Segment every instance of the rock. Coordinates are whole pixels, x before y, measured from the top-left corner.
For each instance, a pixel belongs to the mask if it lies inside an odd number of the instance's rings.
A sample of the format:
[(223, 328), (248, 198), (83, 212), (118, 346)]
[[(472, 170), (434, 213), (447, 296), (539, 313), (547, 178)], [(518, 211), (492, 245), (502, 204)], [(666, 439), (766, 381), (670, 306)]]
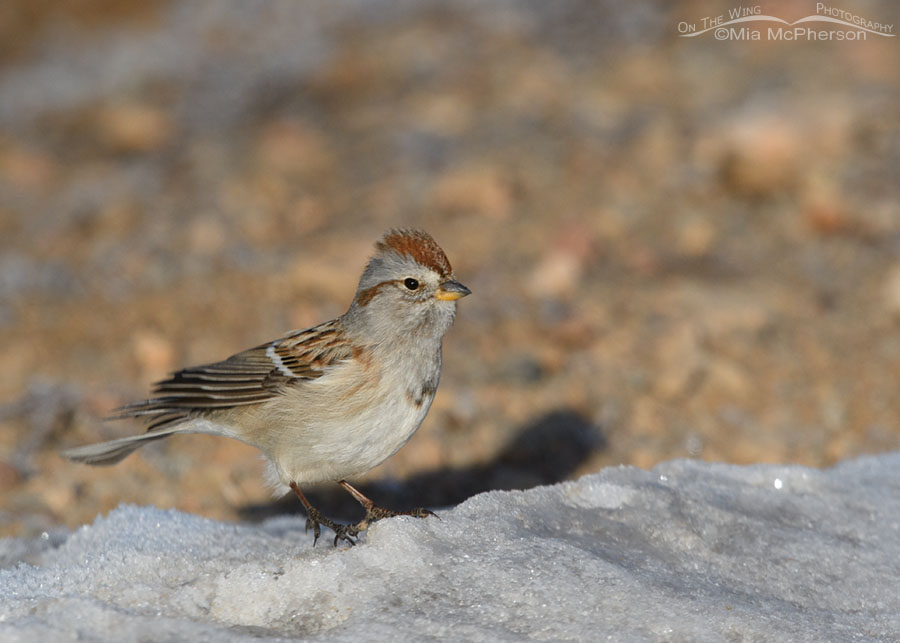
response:
[(98, 116), (98, 124), (102, 141), (114, 151), (122, 153), (145, 153), (158, 150), (168, 142), (174, 132), (174, 124), (168, 114), (162, 110), (148, 105), (133, 103), (117, 103), (102, 108)]
[(724, 182), (729, 189), (743, 196), (764, 197), (794, 186), (797, 182), (801, 164), (801, 134), (796, 123), (784, 117), (773, 114), (762, 114), (753, 116), (742, 116), (729, 129), (722, 133), (725, 141), (722, 153), (720, 170)]
[(591, 228), (582, 222), (573, 222), (564, 226), (550, 245), (549, 249), (532, 272), (527, 284), (534, 295), (540, 297), (556, 297), (571, 296), (576, 293), (588, 264), (593, 257), (595, 250), (595, 234)]
[(680, 252), (688, 257), (699, 258), (708, 255), (714, 246), (717, 238), (716, 229), (708, 219), (696, 217), (690, 217), (679, 227), (677, 241)]
[(174, 349), (170, 341), (155, 331), (144, 329), (135, 333), (132, 345), (132, 350), (142, 372), (141, 379), (155, 381), (161, 379), (174, 369)]

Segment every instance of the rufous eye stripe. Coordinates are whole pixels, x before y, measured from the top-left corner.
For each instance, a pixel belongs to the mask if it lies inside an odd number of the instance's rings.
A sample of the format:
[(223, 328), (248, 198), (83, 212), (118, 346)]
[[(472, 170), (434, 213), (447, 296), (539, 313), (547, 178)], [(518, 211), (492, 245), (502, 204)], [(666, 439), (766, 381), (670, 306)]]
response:
[(385, 281), (363, 290), (359, 292), (356, 298), (356, 303), (361, 306), (365, 306), (369, 304), (382, 287), (396, 283), (396, 280), (388, 280), (390, 281)]

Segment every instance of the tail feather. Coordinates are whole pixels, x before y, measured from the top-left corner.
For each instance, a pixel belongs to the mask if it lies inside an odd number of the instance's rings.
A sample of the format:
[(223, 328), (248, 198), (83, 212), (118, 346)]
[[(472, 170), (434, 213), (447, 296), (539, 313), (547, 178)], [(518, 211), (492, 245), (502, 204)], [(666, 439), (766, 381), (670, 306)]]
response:
[(181, 427), (168, 426), (137, 435), (70, 449), (62, 452), (63, 456), (73, 461), (93, 465), (111, 465), (119, 462), (136, 450), (149, 442), (164, 438), (180, 431)]

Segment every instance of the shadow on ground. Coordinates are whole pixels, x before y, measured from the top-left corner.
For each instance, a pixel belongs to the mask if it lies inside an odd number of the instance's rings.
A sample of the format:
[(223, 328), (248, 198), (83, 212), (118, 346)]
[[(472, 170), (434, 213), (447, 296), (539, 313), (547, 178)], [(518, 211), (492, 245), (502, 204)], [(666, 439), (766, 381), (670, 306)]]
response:
[[(577, 413), (567, 408), (551, 412), (523, 428), (509, 444), (490, 463), (458, 469), (445, 469), (419, 474), (404, 480), (385, 479), (358, 486), (361, 491), (380, 505), (397, 510), (403, 510), (421, 506), (432, 508), (453, 506), (476, 494), (491, 490), (527, 489), (535, 486), (555, 483), (566, 479), (594, 453), (605, 448), (606, 444), (600, 427), (590, 423)], [(336, 485), (323, 485), (308, 490), (306, 494), (313, 505), (326, 515), (345, 520), (357, 520), (363, 513), (358, 503)], [(249, 505), (238, 511), (243, 520), (258, 521), (277, 515), (302, 512), (300, 504), (291, 493), (272, 503)]]

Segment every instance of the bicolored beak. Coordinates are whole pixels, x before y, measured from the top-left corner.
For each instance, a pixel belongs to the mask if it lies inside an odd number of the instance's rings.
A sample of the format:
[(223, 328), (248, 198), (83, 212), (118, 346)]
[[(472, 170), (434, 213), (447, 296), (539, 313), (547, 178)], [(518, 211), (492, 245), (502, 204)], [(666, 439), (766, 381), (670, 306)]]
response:
[(454, 301), (471, 294), (471, 291), (464, 285), (454, 280), (449, 280), (442, 283), (434, 295), (438, 299), (444, 301)]

